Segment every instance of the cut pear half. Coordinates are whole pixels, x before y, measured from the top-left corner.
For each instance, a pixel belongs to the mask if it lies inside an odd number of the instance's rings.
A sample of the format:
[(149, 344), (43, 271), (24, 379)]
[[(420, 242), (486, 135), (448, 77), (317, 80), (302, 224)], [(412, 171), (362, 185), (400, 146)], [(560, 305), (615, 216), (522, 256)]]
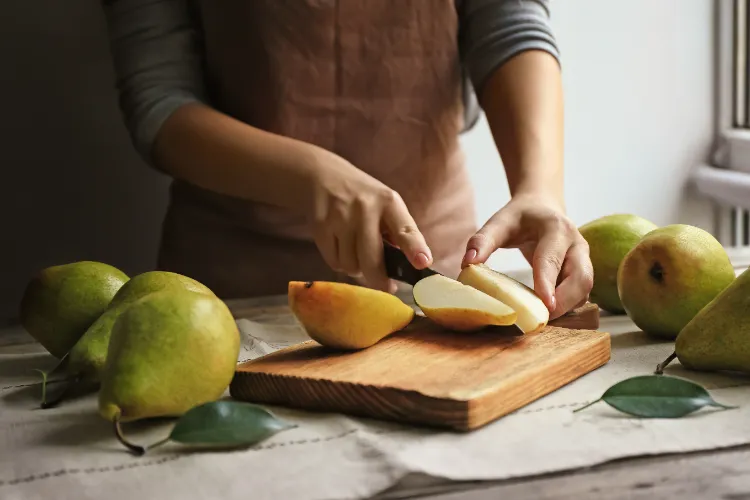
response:
[(549, 310), (543, 302), (532, 289), (520, 282), (483, 264), (476, 264), (465, 267), (458, 276), (458, 281), (476, 289), (506, 304), (516, 312), (517, 316), (516, 325), (525, 333), (534, 333), (543, 329), (549, 321)]
[(512, 325), (516, 322), (517, 314), (513, 309), (504, 303), (470, 286), (465, 285), (451, 278), (437, 274), (421, 279), (413, 288), (413, 296), (415, 302), (426, 316), (437, 324), (447, 329), (464, 332), (475, 331), (488, 326), (503, 326)]

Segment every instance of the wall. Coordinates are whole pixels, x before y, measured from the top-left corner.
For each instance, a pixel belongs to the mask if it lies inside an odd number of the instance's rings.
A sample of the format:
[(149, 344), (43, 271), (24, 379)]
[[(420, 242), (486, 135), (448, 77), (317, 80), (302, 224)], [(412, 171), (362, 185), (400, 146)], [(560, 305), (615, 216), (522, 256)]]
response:
[[(684, 187), (690, 172), (707, 154), (713, 139), (713, 2), (705, 0), (574, 0), (552, 1), (552, 17), (563, 60), (563, 79), (566, 103), (565, 139), (566, 194), (569, 216), (579, 225), (602, 215), (617, 212), (635, 213), (661, 224), (684, 221), (711, 230), (713, 222), (710, 205)], [(477, 191), (480, 224), (508, 199), (506, 180), (485, 123), (464, 139)], [(500, 268), (529, 267), (516, 250), (498, 251), (490, 262)]]
[(0, 59), (4, 62), (0, 75), (0, 93), (3, 102), (0, 123), (0, 150), (3, 179), (0, 183), (0, 206), (4, 236), (0, 251), (2, 278), (0, 282), (0, 319), (15, 313), (18, 299), (30, 274), (40, 267), (67, 261), (93, 259), (112, 263), (131, 273), (146, 269), (152, 265), (160, 221), (165, 207), (165, 179), (146, 169), (136, 156), (119, 118), (104, 25), (97, 2), (73, 1), (26, 0), (8, 3), (0, 20)]
[[(107, 261), (133, 274), (153, 266), (160, 221), (165, 207), (166, 179), (146, 169), (136, 156), (119, 120), (104, 27), (97, 2), (27, 0), (8, 4), (0, 21), (0, 57), (5, 64), (0, 76), (0, 93), (3, 97), (0, 143), (3, 180), (0, 184), (0, 207), (5, 235), (0, 250), (3, 277), (0, 281), (0, 319), (13, 314), (27, 278), (39, 267), (70, 260), (91, 259)], [(553, 2), (553, 19), (563, 54), (566, 101), (566, 192), (570, 215), (577, 224), (617, 210), (638, 213), (662, 224), (680, 220), (710, 228), (708, 206), (687, 196), (683, 185), (692, 166), (705, 155), (712, 136), (711, 2), (704, 0), (591, 0), (561, 1)], [(509, 199), (504, 175), (485, 122), (463, 138), (477, 191), (479, 224)], [(501, 251), (491, 263), (505, 269), (526, 265), (515, 251)]]

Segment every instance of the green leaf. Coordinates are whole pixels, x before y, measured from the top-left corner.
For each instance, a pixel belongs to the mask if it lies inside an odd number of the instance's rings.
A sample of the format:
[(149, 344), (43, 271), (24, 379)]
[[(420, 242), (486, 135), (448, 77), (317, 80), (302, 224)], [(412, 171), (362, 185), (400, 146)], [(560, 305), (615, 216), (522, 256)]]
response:
[(297, 426), (279, 419), (269, 411), (261, 407), (248, 403), (233, 401), (214, 401), (193, 408), (181, 416), (169, 435), (170, 440), (186, 444), (207, 446), (234, 447), (254, 444), (280, 432)]
[(684, 379), (662, 375), (647, 375), (633, 377), (620, 382), (607, 389), (601, 398), (575, 411), (579, 411), (602, 400), (619, 411), (639, 417), (650, 418), (680, 418), (706, 406), (728, 409), (732, 409), (737, 407), (724, 405), (715, 401), (705, 388), (695, 383)]

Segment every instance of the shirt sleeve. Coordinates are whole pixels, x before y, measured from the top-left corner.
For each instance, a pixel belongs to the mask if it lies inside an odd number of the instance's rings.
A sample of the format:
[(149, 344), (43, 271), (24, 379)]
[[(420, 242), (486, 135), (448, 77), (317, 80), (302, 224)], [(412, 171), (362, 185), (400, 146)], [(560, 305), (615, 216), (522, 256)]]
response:
[(475, 89), (479, 92), (493, 71), (518, 53), (528, 50), (543, 50), (553, 55), (560, 65), (559, 49), (550, 24), (549, 0), (459, 0), (459, 40), (462, 62)]
[(110, 0), (103, 3), (119, 98), (119, 105), (125, 124), (135, 148), (144, 160), (151, 164), (151, 148), (155, 138), (164, 121), (178, 108), (186, 103), (205, 102), (205, 93), (200, 40), (192, 4), (187, 0)]

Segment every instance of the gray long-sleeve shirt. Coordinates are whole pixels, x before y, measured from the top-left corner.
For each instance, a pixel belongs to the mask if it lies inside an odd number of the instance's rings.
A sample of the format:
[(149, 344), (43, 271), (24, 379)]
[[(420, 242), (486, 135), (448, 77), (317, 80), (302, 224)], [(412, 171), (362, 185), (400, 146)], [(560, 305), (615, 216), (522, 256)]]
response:
[[(193, 17), (196, 11), (188, 0), (109, 0), (104, 3), (110, 41), (120, 96), (120, 107), (133, 142), (140, 155), (149, 163), (152, 144), (164, 121), (180, 106), (193, 102), (208, 103), (203, 80), (198, 27), (200, 23)], [(459, 23), (459, 46), (462, 64), (468, 85), (464, 96), (469, 124), (476, 118), (476, 102), (471, 87), (479, 89), (496, 68), (518, 53), (532, 49), (547, 51), (559, 60), (558, 48), (550, 25), (549, 0), (456, 0)]]

